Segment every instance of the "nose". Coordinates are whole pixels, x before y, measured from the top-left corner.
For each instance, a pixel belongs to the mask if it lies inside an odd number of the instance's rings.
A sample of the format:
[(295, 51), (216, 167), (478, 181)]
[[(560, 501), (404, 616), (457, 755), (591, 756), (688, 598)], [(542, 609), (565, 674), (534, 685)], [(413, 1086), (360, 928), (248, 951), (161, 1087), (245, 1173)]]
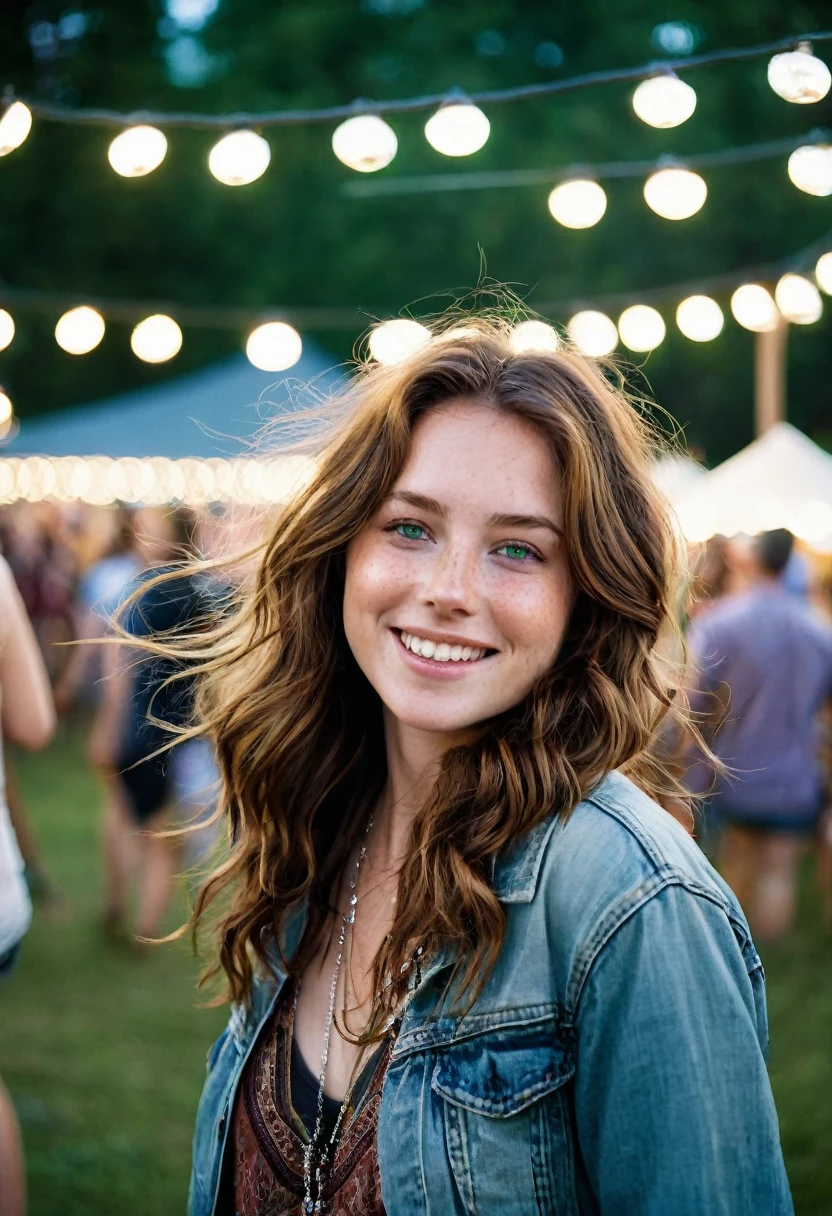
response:
[(431, 562), (422, 590), (423, 602), (441, 615), (456, 617), (473, 615), (479, 607), (481, 596), (479, 567), (476, 555), (473, 551), (459, 544), (441, 546)]

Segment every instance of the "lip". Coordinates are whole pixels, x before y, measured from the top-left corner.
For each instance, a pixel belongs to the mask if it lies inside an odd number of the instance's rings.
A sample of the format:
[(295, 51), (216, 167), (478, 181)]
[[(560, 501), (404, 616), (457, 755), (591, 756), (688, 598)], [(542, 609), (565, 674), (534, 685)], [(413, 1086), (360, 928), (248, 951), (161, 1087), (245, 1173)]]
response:
[[(489, 655), (473, 662), (469, 661), (447, 662), (442, 663), (416, 655), (405, 646), (401, 636), (401, 632), (397, 629), (391, 629), (395, 644), (398, 648), (404, 662), (417, 673), (441, 680), (451, 680), (463, 678), (481, 665), (488, 662), (494, 655)], [(453, 644), (463, 644), (456, 640)], [(427, 636), (422, 633), (416, 636)], [(439, 639), (443, 641), (450, 639)]]

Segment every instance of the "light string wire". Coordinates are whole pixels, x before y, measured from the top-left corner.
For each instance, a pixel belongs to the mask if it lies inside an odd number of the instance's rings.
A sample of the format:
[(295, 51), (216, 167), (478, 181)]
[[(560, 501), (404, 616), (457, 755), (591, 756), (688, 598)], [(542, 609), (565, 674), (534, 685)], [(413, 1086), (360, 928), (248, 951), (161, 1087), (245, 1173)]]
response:
[(583, 161), (548, 169), (528, 169), (393, 176), (372, 181), (348, 181), (341, 186), (341, 193), (347, 197), (359, 198), (547, 185), (580, 177), (599, 179), (645, 177), (662, 168), (678, 166), (690, 169), (709, 169), (773, 159), (790, 153), (803, 145), (824, 143), (830, 139), (829, 132), (822, 128), (814, 128), (803, 135), (701, 153), (683, 155), (664, 153), (657, 158), (593, 163)]
[[(818, 43), (832, 40), (832, 31), (828, 30), (787, 37), (748, 47), (727, 48), (688, 57), (656, 60), (636, 67), (595, 71), (546, 82), (495, 90), (466, 91), (454, 88), (443, 92), (396, 100), (373, 101), (362, 99), (346, 104), (322, 108), (215, 114), (142, 110), (127, 112), (92, 107), (76, 108), (23, 97), (33, 114), (44, 120), (62, 123), (124, 127), (144, 123), (156, 126), (229, 130), (245, 127), (271, 127), (326, 123), (363, 113), (388, 114), (422, 112), (452, 101), (466, 100), (476, 104), (494, 105), (566, 94), (597, 85), (637, 82), (658, 74), (683, 71), (729, 62), (741, 61), (794, 49), (802, 43)], [(8, 87), (5, 94), (8, 104), (16, 98), (15, 91)]]
[[(113, 320), (130, 323), (156, 313), (164, 313), (173, 317), (186, 327), (216, 329), (244, 328), (271, 320), (287, 320), (303, 329), (324, 331), (353, 329), (361, 318), (373, 325), (387, 316), (387, 310), (292, 307), (273, 308), (202, 306), (130, 299), (112, 299), (28, 289), (0, 283), (0, 304), (35, 312), (50, 313), (86, 304)], [(771, 262), (754, 264), (712, 276), (624, 292), (576, 296), (528, 303), (529, 310), (550, 318), (570, 314), (589, 307), (616, 309), (632, 303), (661, 303), (691, 295), (723, 293), (747, 282), (775, 282), (783, 273), (808, 271), (820, 255), (832, 249), (832, 231), (831, 227), (819, 237), (796, 252)]]

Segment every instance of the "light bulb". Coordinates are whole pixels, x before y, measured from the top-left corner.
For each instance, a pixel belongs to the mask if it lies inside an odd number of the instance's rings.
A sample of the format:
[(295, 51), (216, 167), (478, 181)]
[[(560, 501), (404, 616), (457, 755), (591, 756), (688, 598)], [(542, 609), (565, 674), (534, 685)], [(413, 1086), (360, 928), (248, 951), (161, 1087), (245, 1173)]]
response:
[(574, 315), (567, 324), (567, 330), (570, 340), (581, 353), (594, 357), (602, 357), (611, 353), (617, 345), (618, 333), (614, 322), (604, 313), (593, 310), (585, 310)]
[(790, 155), (788, 163), (788, 174), (793, 184), (801, 190), (813, 196), (824, 197), (832, 194), (832, 146), (825, 144), (813, 144), (799, 147)]
[(166, 155), (167, 143), (165, 135), (155, 127), (144, 125), (139, 125), (127, 129), (113, 139), (109, 146), (107, 155), (111, 167), (120, 175), (126, 177), (137, 177), (147, 175), (159, 166)]
[(0, 156), (6, 155), (20, 146), (26, 139), (31, 129), (32, 123), (32, 114), (28, 107), (22, 101), (15, 101), (5, 112), (0, 120)]
[(282, 371), (295, 365), (302, 355), (302, 340), (297, 331), (287, 323), (276, 321), (262, 324), (251, 332), (246, 343), (246, 354), (250, 362), (257, 368), (267, 371)]
[(406, 359), (430, 340), (430, 331), (418, 322), (404, 318), (397, 318), (383, 323), (372, 330), (369, 339), (370, 354), (381, 364), (395, 364)]
[(105, 322), (100, 313), (88, 306), (79, 306), (64, 313), (58, 321), (55, 328), (55, 338), (58, 345), (69, 354), (79, 355), (88, 353), (97, 347), (103, 338), (105, 330)]
[(511, 349), (516, 353), (522, 353), (538, 351), (556, 352), (560, 346), (560, 342), (557, 332), (550, 324), (537, 320), (531, 319), (519, 323), (513, 328), (510, 338)]
[(738, 323), (745, 328), (755, 332), (764, 332), (776, 329), (778, 324), (778, 310), (774, 300), (767, 288), (759, 284), (745, 284), (736, 289), (731, 298), (731, 310)]
[(395, 157), (398, 145), (396, 135), (392, 128), (378, 115), (357, 115), (338, 125), (332, 136), (332, 148), (337, 158), (347, 166), (360, 172), (374, 172), (387, 166)]
[(621, 315), (618, 322), (618, 331), (622, 342), (631, 350), (637, 352), (653, 351), (663, 340), (666, 333), (665, 321), (657, 310), (645, 305), (633, 305), (625, 310)]
[(6, 310), (0, 309), (0, 352), (9, 346), (13, 339), (15, 334), (15, 323), (10, 313)]
[(832, 85), (832, 76), (826, 64), (812, 53), (810, 46), (806, 44), (794, 51), (778, 54), (769, 61), (767, 73), (769, 83), (774, 92), (787, 101), (799, 104), (815, 103), (824, 98)]
[(652, 77), (641, 82), (635, 90), (632, 100), (633, 108), (637, 116), (647, 124), (657, 128), (671, 128), (680, 125), (690, 118), (696, 108), (697, 98), (695, 90), (671, 72)]
[(549, 211), (555, 220), (568, 228), (579, 229), (591, 227), (600, 221), (607, 209), (607, 196), (600, 184), (595, 181), (587, 179), (575, 179), (562, 183), (554, 188), (548, 198)]
[(822, 255), (816, 264), (815, 273), (818, 285), (827, 294), (832, 295), (832, 251)]
[(211, 150), (208, 163), (211, 173), (222, 183), (231, 186), (239, 186), (249, 184), (262, 176), (269, 164), (271, 155), (269, 144), (263, 137), (250, 130), (242, 130), (228, 134), (218, 141)]
[(182, 346), (182, 332), (177, 323), (170, 317), (163, 314), (158, 314), (147, 317), (137, 324), (131, 335), (131, 347), (135, 355), (144, 362), (153, 363), (165, 362), (176, 355)]
[(425, 124), (425, 136), (433, 148), (444, 155), (456, 157), (470, 155), (482, 148), (489, 136), (490, 126), (488, 118), (477, 106), (467, 102), (444, 104)]
[(643, 191), (645, 200), (650, 208), (661, 217), (671, 220), (683, 220), (695, 214), (702, 208), (707, 196), (707, 187), (703, 178), (696, 173), (683, 168), (665, 168), (656, 171), (645, 182)]
[(821, 317), (823, 310), (822, 298), (815, 284), (803, 276), (788, 272), (780, 278), (775, 289), (775, 301), (782, 315), (789, 321), (796, 324), (812, 324)]
[(11, 400), (4, 390), (0, 389), (0, 425), (8, 423), (11, 419), (13, 415), (13, 405)]
[(683, 335), (692, 341), (705, 342), (715, 339), (722, 331), (724, 324), (724, 315), (718, 303), (710, 297), (703, 295), (694, 295), (683, 300), (677, 308), (676, 315), (677, 326)]

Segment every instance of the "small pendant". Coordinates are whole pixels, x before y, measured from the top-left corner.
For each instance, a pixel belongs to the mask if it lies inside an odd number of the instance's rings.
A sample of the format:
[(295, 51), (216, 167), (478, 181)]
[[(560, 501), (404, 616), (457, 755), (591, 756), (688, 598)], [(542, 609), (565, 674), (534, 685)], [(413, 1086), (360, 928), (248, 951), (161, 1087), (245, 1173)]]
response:
[(314, 1216), (314, 1214), (325, 1213), (325, 1208), (322, 1200), (314, 1200), (309, 1198), (304, 1201), (303, 1210), (305, 1216)]

